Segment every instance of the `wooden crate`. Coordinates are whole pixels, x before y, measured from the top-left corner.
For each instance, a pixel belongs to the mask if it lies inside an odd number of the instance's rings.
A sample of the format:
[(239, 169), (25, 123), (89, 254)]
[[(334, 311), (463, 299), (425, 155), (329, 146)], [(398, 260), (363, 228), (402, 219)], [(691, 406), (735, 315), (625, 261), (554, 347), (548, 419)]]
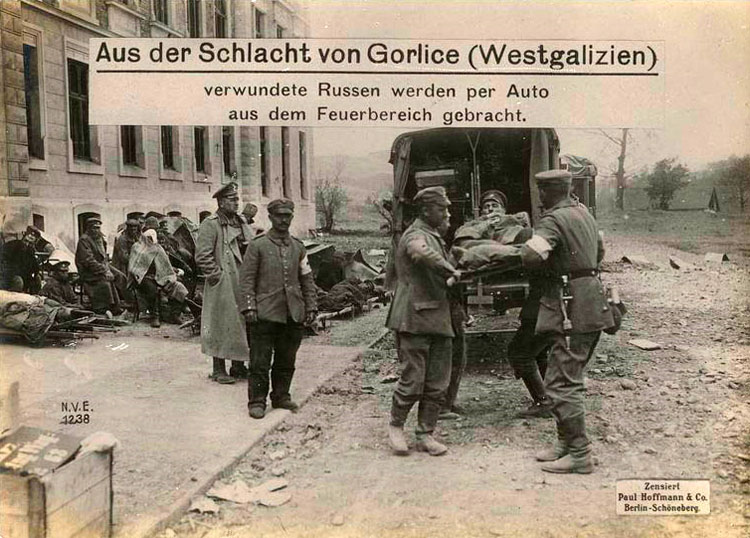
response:
[(25, 477), (9, 474), (0, 474), (0, 538), (87, 538), (111, 536), (112, 522), (112, 450), (100, 453), (85, 453), (55, 471), (42, 477)]

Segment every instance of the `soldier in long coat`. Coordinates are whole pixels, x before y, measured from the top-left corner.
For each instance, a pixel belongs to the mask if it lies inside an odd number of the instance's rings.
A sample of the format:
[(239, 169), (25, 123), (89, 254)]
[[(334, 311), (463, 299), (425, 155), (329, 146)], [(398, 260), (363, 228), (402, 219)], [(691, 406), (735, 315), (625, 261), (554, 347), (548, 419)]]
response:
[[(212, 379), (223, 384), (233, 383), (235, 378), (247, 378), (248, 373), (243, 363), (250, 358), (244, 320), (238, 308), (239, 288), (239, 268), (247, 243), (252, 236), (250, 228), (237, 213), (239, 204), (238, 188), (236, 183), (229, 183), (214, 194), (218, 204), (218, 210), (201, 223), (196, 244), (195, 263), (206, 279), (203, 297), (201, 331), (202, 352), (213, 357)], [(232, 359), (232, 365), (228, 376), (225, 367), (225, 359)]]
[(386, 322), (387, 327), (396, 331), (398, 352), (403, 369), (393, 395), (389, 428), (389, 441), (395, 454), (408, 455), (408, 446), (402, 430), (413, 404), (418, 403), (417, 450), (437, 456), (445, 453), (448, 449), (432, 436), (450, 382), (452, 353), (452, 340), (455, 335), (453, 327), (446, 280), (452, 276), (458, 278), (461, 274), (448, 262), (446, 246), (438, 230), (449, 217), (448, 207), (450, 203), (443, 187), (431, 187), (419, 191), (414, 199), (420, 210), (419, 216), (404, 233), (399, 242), (395, 258), (397, 286)]
[(533, 236), (521, 247), (521, 259), (526, 268), (546, 268), (535, 333), (544, 337), (551, 345), (549, 365), (545, 377), (545, 389), (552, 402), (552, 412), (556, 420), (558, 440), (553, 447), (538, 454), (536, 459), (545, 463), (541, 470), (557, 473), (591, 473), (593, 469), (590, 442), (586, 432), (584, 406), (584, 370), (594, 351), (602, 330), (612, 327), (615, 323), (599, 276), (598, 267), (603, 257), (603, 244), (595, 221), (585, 206), (570, 197), (571, 175), (568, 171), (554, 170), (536, 174), (536, 178), (544, 211), (535, 227)]
[(93, 311), (100, 314), (108, 312), (118, 316), (122, 311), (119, 300), (119, 296), (114, 284), (115, 277), (111, 270), (107, 250), (107, 245), (101, 230), (102, 221), (97, 217), (92, 217), (86, 220), (86, 231), (79, 239), (75, 256), (75, 261), (85, 292), (91, 301)]

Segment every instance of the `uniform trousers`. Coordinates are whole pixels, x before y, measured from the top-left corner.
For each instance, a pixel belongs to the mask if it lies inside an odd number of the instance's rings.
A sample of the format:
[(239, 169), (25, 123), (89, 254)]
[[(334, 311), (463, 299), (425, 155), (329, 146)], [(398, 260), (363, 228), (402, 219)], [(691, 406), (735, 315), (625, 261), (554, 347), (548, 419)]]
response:
[(415, 334), (397, 331), (397, 342), (398, 352), (402, 365), (402, 371), (392, 399), (391, 418), (390, 424), (394, 426), (403, 426), (413, 405), (419, 401), (417, 432), (418, 436), (431, 434), (435, 428), (439, 412), (444, 403), (451, 376), (451, 367), (452, 337), (437, 335)]
[(558, 437), (573, 456), (584, 456), (590, 452), (590, 442), (586, 433), (584, 399), (585, 395), (584, 372), (598, 342), (601, 333), (599, 331), (588, 333), (575, 333), (570, 335), (570, 346), (566, 345), (565, 335), (559, 334), (546, 335), (551, 343), (550, 361), (545, 378), (545, 391), (552, 400), (552, 412), (556, 420)]
[(521, 378), (538, 370), (542, 378), (545, 377), (548, 364), (548, 353), (550, 345), (549, 340), (541, 335), (535, 334), (536, 319), (521, 318), (521, 323), (508, 346), (507, 355), (508, 361), (514, 371), (516, 378)]
[(442, 409), (449, 412), (455, 405), (460, 384), (467, 362), (467, 353), (465, 332), (463, 326), (455, 329), (457, 335), (453, 338), (451, 346), (452, 347), (451, 356), (452, 354), (450, 380), (445, 400)]
[(303, 332), (303, 325), (290, 319), (285, 323), (272, 322), (261, 320), (247, 325), (248, 342), (252, 342), (251, 347), (248, 392), (248, 399), (249, 405), (257, 404), (265, 407), (269, 389), (269, 370), (271, 379), (271, 392), (270, 397), (272, 404), (279, 404), (291, 400), (290, 389), (295, 369), (296, 355), (301, 343)]

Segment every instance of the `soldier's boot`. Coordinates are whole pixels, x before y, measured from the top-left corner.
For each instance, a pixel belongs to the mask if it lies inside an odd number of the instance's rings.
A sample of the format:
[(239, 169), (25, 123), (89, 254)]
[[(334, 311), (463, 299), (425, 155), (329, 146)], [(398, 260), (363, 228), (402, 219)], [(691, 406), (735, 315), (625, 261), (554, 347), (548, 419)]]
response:
[(555, 461), (563, 457), (568, 454), (568, 450), (564, 443), (558, 442), (551, 447), (543, 450), (539, 452), (535, 455), (535, 459), (540, 462), (548, 462)]
[(589, 474), (593, 472), (594, 468), (593, 459), (590, 453), (580, 456), (575, 456), (569, 453), (561, 458), (542, 465), (542, 470), (546, 472), (562, 474)]
[(438, 456), (446, 453), (448, 449), (446, 446), (434, 439), (432, 434), (435, 429), (440, 411), (440, 404), (434, 402), (421, 400), (419, 404), (418, 413), (417, 442), (416, 447), (418, 451), (428, 452), (431, 456)]
[(564, 434), (566, 447), (569, 453), (557, 460), (542, 465), (542, 470), (550, 473), (569, 474), (589, 474), (593, 472), (594, 468), (594, 462), (592, 457), (590, 444), (586, 435), (584, 414), (579, 416), (568, 418), (561, 422), (559, 430)]
[(395, 455), (405, 456), (409, 454), (409, 450), (405, 435), (403, 430), (403, 426), (389, 424), (388, 431), (389, 442), (392, 450)]
[(533, 370), (522, 374), (522, 379), (533, 400), (533, 404), (526, 409), (518, 412), (516, 416), (522, 418), (548, 418), (552, 417), (552, 401), (546, 394), (542, 377), (538, 369), (534, 368)]
[(160, 301), (159, 301), (158, 296), (154, 303), (153, 310), (153, 316), (151, 320), (151, 328), (159, 328), (161, 325), (160, 319), (161, 315)]
[(231, 384), (236, 383), (234, 379), (226, 374), (225, 364), (225, 360), (221, 358), (213, 357), (213, 369), (212, 373), (209, 377), (214, 381), (220, 384)]
[(232, 364), (229, 371), (230, 376), (236, 379), (247, 379), (249, 373), (243, 361), (232, 360)]
[(448, 449), (445, 445), (439, 442), (430, 434), (417, 436), (416, 450), (423, 452), (428, 452), (432, 456), (439, 456), (447, 453)]
[(553, 446), (539, 452), (535, 455), (535, 459), (540, 462), (549, 462), (558, 460), (568, 454), (568, 448), (566, 442), (564, 430), (562, 424), (558, 421), (556, 421), (557, 435), (557, 439)]

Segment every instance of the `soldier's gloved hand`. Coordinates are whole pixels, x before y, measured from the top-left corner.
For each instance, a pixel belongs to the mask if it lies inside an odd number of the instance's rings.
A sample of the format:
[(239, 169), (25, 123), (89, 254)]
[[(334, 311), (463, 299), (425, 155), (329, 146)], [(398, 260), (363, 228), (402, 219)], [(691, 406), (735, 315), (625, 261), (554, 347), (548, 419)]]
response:
[(212, 286), (217, 285), (221, 277), (222, 272), (220, 272), (213, 275), (207, 277), (207, 283)]
[(256, 310), (248, 310), (243, 313), (245, 319), (247, 323), (256, 323), (258, 320), (258, 315)]
[(318, 312), (314, 310), (306, 313), (304, 324), (310, 326), (311, 324), (312, 326), (315, 321), (317, 317)]

